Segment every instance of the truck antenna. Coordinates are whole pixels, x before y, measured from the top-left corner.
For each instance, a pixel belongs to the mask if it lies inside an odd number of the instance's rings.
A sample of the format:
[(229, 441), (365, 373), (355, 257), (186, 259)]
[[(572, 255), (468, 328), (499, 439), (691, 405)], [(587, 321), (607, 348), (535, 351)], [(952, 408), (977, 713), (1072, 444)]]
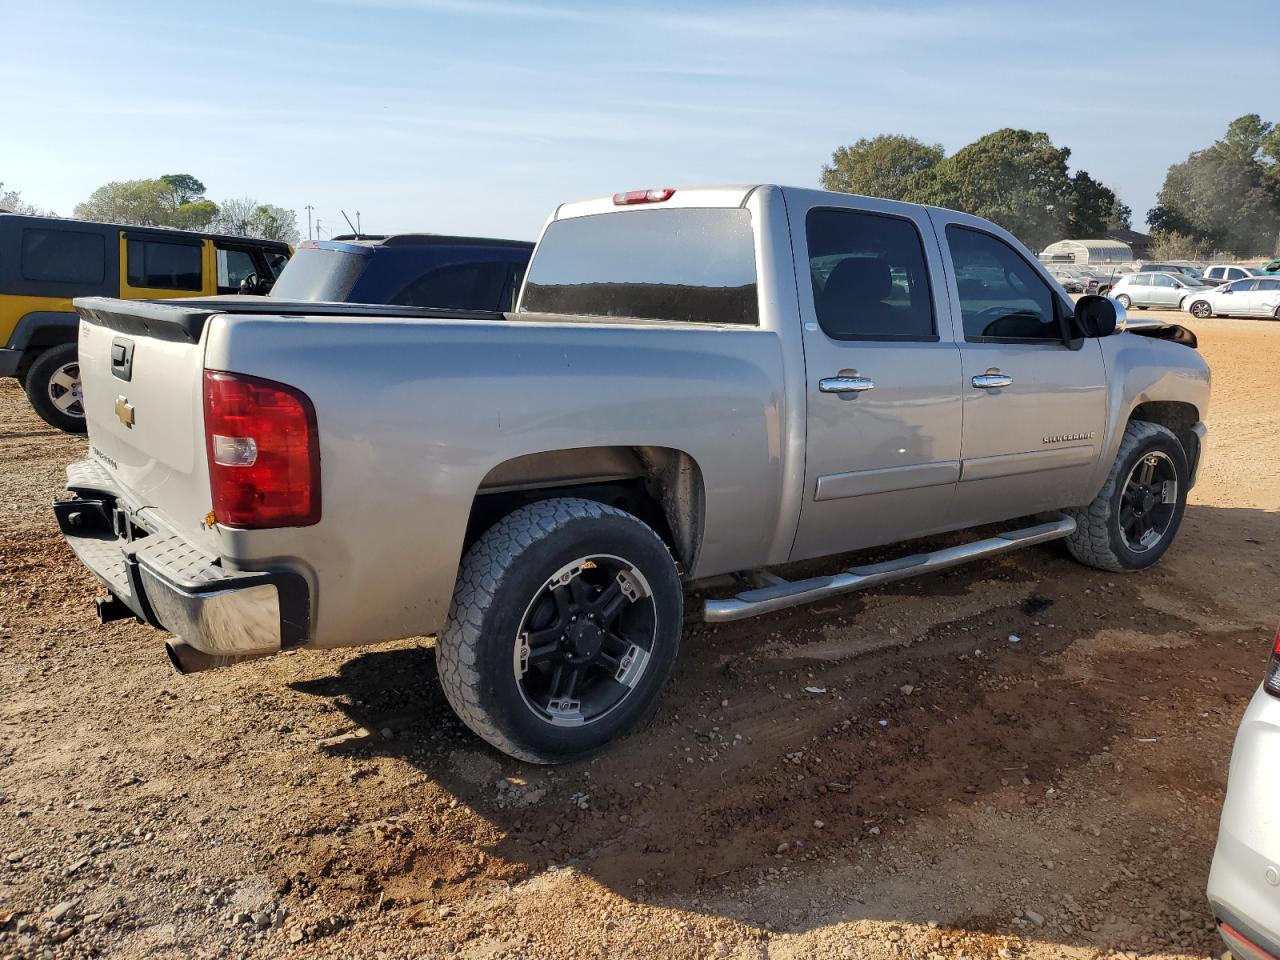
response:
[(361, 239), (359, 230), (352, 222), (344, 210), (340, 210), (344, 218), (355, 235), (356, 240)]

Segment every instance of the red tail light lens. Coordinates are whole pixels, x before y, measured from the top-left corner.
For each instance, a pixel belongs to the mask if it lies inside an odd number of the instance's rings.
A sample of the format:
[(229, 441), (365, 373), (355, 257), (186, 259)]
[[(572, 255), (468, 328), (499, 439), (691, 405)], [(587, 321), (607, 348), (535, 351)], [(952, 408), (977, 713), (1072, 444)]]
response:
[(205, 428), (214, 516), (219, 524), (236, 528), (253, 529), (311, 525), (320, 519), (320, 469), (315, 410), (307, 395), (282, 383), (231, 373), (206, 370), (204, 380)]
[(1273, 651), (1266, 672), (1263, 685), (1265, 690), (1273, 696), (1280, 698), (1280, 630), (1277, 631), (1273, 645)]
[(628, 205), (661, 202), (668, 200), (676, 192), (674, 188), (657, 188), (628, 191), (613, 194), (613, 204), (618, 205)]

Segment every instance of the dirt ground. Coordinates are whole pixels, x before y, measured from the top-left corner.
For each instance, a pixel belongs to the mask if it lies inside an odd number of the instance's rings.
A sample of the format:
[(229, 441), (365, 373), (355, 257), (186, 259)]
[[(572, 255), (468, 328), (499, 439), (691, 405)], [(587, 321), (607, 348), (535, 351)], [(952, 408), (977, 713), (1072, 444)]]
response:
[(345, 652), (299, 653), (185, 678), (170, 669), (157, 632), (129, 622), (98, 626), (91, 603), (99, 589), (65, 549), (48, 509), (68, 462), (85, 456), (85, 443), (45, 428), (12, 381), (0, 381), (0, 957), (686, 958), (1205, 957), (1221, 953), (1203, 895), (1234, 727), (1261, 674), (1279, 610), (1272, 548), (1280, 531), (1280, 323), (1213, 320), (1194, 323), (1216, 378), (1208, 455), (1177, 545), (1155, 571), (1122, 577), (1076, 566), (1057, 544), (742, 624), (692, 627), (657, 721), (592, 762), (548, 770), (511, 761), (486, 748), (453, 719), (437, 685), (429, 639)]

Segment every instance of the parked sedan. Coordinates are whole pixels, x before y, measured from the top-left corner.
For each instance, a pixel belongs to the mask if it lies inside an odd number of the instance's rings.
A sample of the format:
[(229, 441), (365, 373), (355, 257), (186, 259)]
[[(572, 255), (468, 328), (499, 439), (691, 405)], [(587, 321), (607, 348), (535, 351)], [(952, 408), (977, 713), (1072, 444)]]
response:
[(1263, 960), (1280, 957), (1280, 826), (1275, 816), (1275, 798), (1280, 792), (1280, 633), (1278, 633), (1264, 681), (1251, 700), (1238, 729), (1231, 760), (1227, 789), (1206, 893), (1220, 934), (1233, 955), (1240, 960)]
[(1260, 277), (1234, 281), (1211, 290), (1200, 291), (1183, 300), (1182, 306), (1200, 320), (1214, 316), (1256, 317), (1280, 319), (1280, 277)]
[(1210, 266), (1204, 271), (1204, 278), (1215, 283), (1221, 283), (1244, 279), (1251, 277), (1265, 275), (1265, 271), (1261, 268), (1248, 266), (1219, 264)]
[(1190, 296), (1209, 289), (1190, 277), (1182, 274), (1141, 272), (1121, 277), (1109, 293), (1127, 309), (1132, 306), (1142, 310), (1151, 307), (1165, 309), (1181, 309)]

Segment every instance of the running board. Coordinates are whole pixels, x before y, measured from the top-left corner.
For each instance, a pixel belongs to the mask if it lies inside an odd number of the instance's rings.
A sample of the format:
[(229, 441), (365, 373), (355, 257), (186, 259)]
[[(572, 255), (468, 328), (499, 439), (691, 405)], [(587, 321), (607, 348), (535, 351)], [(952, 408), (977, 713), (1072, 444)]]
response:
[(730, 599), (705, 601), (704, 620), (713, 623), (731, 622), (898, 580), (934, 572), (1025, 547), (1067, 537), (1076, 530), (1076, 521), (1064, 516), (1057, 520), (1001, 534), (992, 538), (926, 553), (916, 554), (890, 561), (853, 568), (837, 574), (792, 582), (778, 578), (767, 586), (743, 592)]

